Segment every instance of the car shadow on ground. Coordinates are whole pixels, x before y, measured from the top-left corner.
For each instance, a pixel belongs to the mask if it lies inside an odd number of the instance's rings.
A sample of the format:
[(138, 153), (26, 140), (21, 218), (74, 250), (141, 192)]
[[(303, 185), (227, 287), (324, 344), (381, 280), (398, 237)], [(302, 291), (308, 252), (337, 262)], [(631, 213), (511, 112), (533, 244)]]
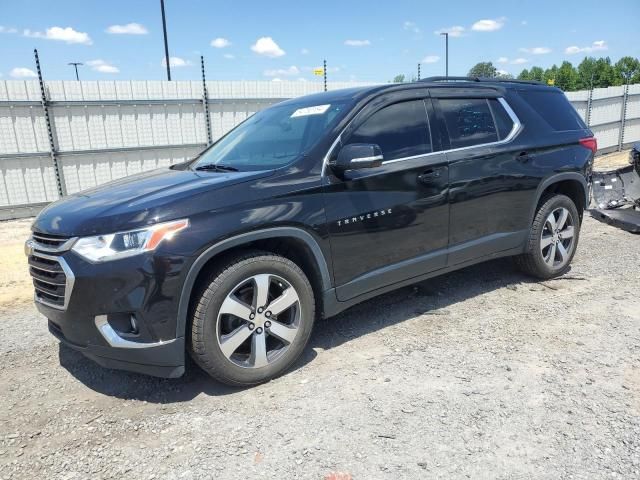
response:
[[(313, 361), (317, 354), (315, 349), (329, 350), (361, 336), (380, 330), (431, 311), (435, 311), (487, 292), (523, 283), (533, 283), (537, 281), (516, 271), (508, 259), (499, 259), (473, 266), (393, 291), (357, 305), (333, 318), (317, 322), (309, 345), (301, 357), (290, 370), (296, 370)], [(142, 400), (152, 403), (168, 404), (188, 401), (201, 394), (219, 396), (235, 393), (243, 389), (226, 386), (213, 380), (189, 360), (186, 375), (177, 379), (163, 379), (127, 372), (107, 369), (99, 366), (78, 352), (60, 344), (59, 349), (60, 364), (75, 378), (94, 391), (117, 398)]]

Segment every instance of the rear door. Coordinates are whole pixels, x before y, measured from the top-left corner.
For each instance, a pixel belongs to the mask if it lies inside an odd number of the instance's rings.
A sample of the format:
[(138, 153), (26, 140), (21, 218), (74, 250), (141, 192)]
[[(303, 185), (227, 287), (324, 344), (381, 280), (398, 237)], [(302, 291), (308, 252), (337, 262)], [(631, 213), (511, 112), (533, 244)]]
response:
[(446, 266), (446, 248), (448, 240), (448, 174), (446, 158), (441, 152), (437, 138), (435, 144), (429, 128), (429, 112), (433, 115), (427, 91), (414, 89), (380, 97), (365, 107), (342, 135), (342, 143), (334, 149), (332, 157), (337, 154), (341, 146), (352, 143), (374, 143), (380, 146), (385, 159), (383, 165), (377, 168), (348, 171), (345, 178), (338, 178), (327, 168), (325, 201), (338, 299), (346, 300), (387, 285)]
[(473, 259), (520, 246), (526, 236), (529, 209), (538, 181), (531, 174), (528, 159), (515, 139), (521, 127), (519, 121), (506, 102), (497, 92), (483, 88), (477, 91), (443, 92), (433, 89), (434, 103), (440, 120), (446, 131), (450, 186), (450, 212), (449, 265), (456, 265)]

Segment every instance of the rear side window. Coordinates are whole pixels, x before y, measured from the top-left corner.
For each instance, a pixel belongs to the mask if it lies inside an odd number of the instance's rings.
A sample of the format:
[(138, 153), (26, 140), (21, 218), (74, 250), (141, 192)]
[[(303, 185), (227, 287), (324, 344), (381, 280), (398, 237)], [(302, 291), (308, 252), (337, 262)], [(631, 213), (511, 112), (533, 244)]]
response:
[(439, 99), (437, 102), (444, 117), (450, 140), (451, 148), (458, 148), (489, 143), (498, 141), (498, 134), (494, 120), (488, 103), (486, 99)]
[(498, 135), (499, 140), (505, 140), (511, 132), (514, 126), (514, 122), (500, 102), (496, 99), (493, 98), (488, 100), (492, 112)]
[(523, 100), (553, 129), (559, 131), (580, 130), (586, 128), (586, 126), (578, 114), (569, 102), (563, 93), (550, 90), (520, 90), (518, 93)]
[(348, 144), (359, 143), (377, 144), (381, 148), (385, 161), (429, 153), (432, 149), (425, 106), (423, 100), (416, 100), (390, 105), (376, 112), (354, 131), (347, 141)]

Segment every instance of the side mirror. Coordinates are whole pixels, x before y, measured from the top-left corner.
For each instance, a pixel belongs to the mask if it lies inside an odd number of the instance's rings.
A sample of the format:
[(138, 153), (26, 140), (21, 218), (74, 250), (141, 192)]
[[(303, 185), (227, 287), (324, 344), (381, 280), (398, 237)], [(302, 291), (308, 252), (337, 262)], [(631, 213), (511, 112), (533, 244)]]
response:
[(341, 149), (336, 160), (331, 167), (339, 173), (342, 173), (348, 170), (353, 170), (367, 168), (374, 168), (380, 166), (384, 159), (382, 152), (379, 146), (375, 144), (348, 144)]

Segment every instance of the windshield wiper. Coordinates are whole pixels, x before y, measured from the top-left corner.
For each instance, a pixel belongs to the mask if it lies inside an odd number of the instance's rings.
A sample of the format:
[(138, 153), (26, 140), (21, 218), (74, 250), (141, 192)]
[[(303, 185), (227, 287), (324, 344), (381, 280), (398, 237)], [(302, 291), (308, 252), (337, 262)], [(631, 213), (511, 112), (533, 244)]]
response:
[(201, 165), (195, 168), (195, 170), (200, 171), (212, 171), (231, 172), (235, 172), (240, 171), (236, 167), (220, 164), (216, 164), (210, 163), (212, 164), (207, 164)]

